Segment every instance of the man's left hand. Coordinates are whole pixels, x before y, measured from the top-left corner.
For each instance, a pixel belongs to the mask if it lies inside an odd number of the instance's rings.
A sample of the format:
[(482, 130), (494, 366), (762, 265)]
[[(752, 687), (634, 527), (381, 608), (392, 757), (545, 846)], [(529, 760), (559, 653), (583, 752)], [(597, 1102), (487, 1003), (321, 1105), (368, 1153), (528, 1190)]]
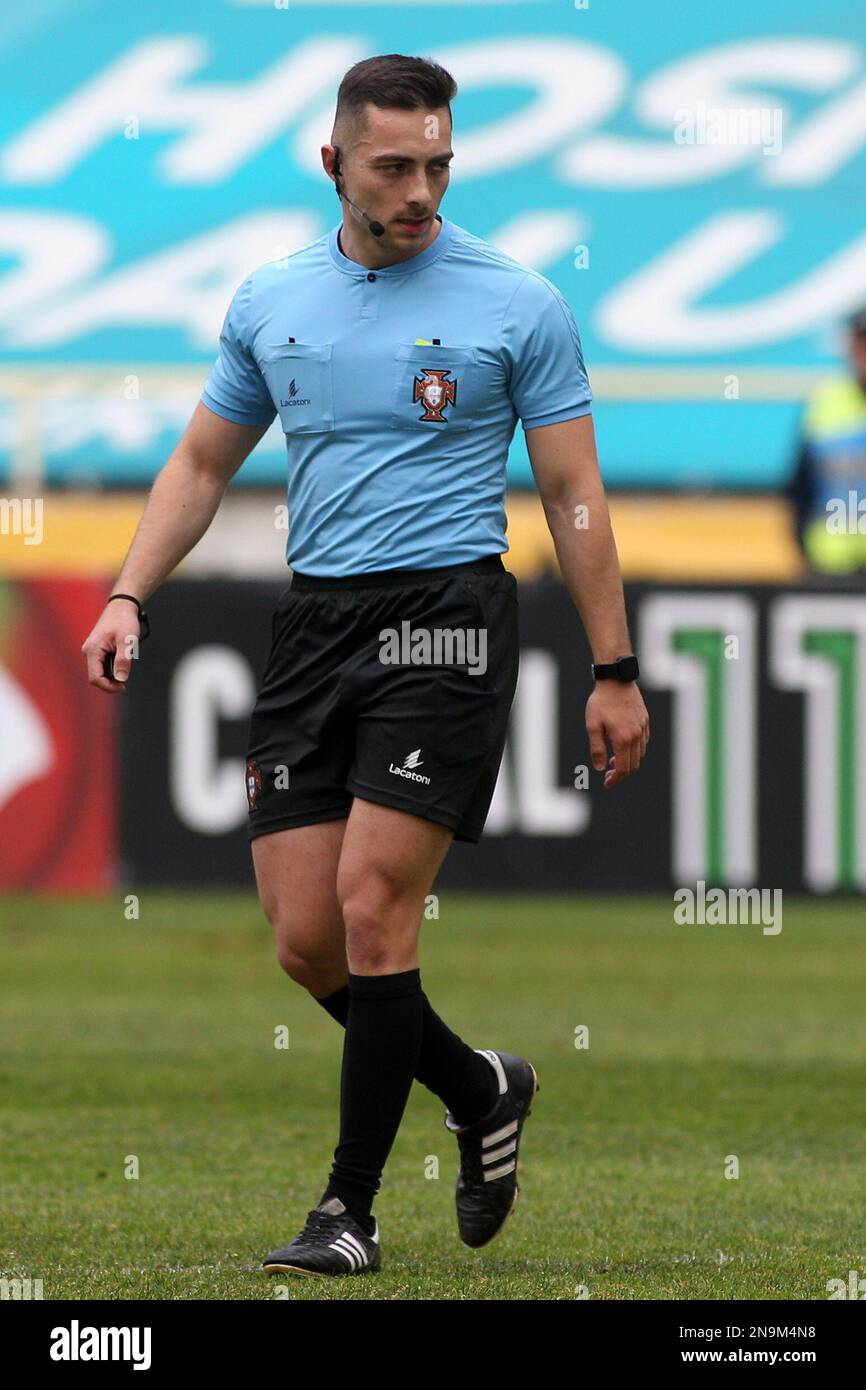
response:
[[(637, 770), (646, 751), (650, 733), (648, 713), (636, 682), (598, 681), (586, 705), (586, 726), (589, 737), (592, 762), (596, 771), (605, 771), (604, 787), (614, 786)], [(608, 758), (608, 742), (614, 751)]]

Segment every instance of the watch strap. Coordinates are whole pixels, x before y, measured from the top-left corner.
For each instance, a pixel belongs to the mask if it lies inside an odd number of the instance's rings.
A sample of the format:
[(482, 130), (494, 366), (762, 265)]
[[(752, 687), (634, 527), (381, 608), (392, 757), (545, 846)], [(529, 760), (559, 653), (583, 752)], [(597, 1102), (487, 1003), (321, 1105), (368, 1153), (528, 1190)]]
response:
[(592, 668), (593, 678), (597, 680), (611, 679), (625, 683), (637, 680), (639, 676), (639, 667), (637, 659), (634, 654), (618, 658), (614, 663), (593, 663)]

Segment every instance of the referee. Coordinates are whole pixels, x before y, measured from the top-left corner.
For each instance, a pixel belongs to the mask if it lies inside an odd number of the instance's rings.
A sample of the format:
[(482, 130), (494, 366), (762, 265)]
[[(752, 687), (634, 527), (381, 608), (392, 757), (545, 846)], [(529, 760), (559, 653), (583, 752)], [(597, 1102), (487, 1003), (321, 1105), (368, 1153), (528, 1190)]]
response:
[(338, 1144), (329, 1178), (300, 1235), (263, 1261), (268, 1273), (359, 1274), (381, 1268), (379, 1229), (371, 1208), (415, 1077), (441, 1099), (460, 1151), (456, 1218), (463, 1242), (480, 1248), (498, 1233), (516, 1201), (518, 1144), (538, 1083), (530, 1062), (505, 1051), (472, 1048), (451, 1031), (422, 992), (417, 944), (424, 902), (453, 839), (478, 842), (495, 788), (518, 671), (518, 585), (504, 566), (506, 457), (519, 416), (560, 567), (591, 642), (597, 682), (585, 710), (593, 764), (610, 788), (638, 769), (649, 729), (627, 630), (620, 574), (595, 452), (588, 383), (571, 308), (551, 282), (438, 213), (449, 180), (454, 80), (439, 64), (392, 53), (356, 63), (340, 82), (332, 140), (321, 156), (343, 206), (341, 225), (285, 259), (260, 266), (237, 289), (224, 320), (218, 357), (188, 427), (156, 481), (112, 597), (84, 646), (91, 684), (109, 693), (122, 691), (130, 674), (129, 638), (139, 636), (141, 606), (204, 534), (231, 478), (278, 415), (287, 439), (290, 585), (276, 605), (271, 649), (251, 718), (246, 775), (252, 852), (260, 898), (274, 931), (279, 964), (345, 1028)]

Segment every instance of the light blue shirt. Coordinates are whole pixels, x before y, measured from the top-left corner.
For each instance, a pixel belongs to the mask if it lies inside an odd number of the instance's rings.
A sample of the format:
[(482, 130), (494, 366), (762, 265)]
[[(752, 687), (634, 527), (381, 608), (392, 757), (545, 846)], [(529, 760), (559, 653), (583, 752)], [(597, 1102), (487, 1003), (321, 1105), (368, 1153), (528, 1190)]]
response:
[(373, 271), (344, 256), (338, 244), (338, 227), (288, 257), (256, 268), (236, 291), (224, 320), (218, 356), (200, 398), (213, 412), (240, 424), (269, 425), (277, 412), (287, 439), (289, 535), (286, 559), (292, 568), (315, 576), (341, 576), (385, 569), (436, 568), (506, 551), (506, 461), (518, 416), (525, 430), (588, 414), (592, 398), (576, 324), (567, 301), (549, 280), (442, 216), (440, 232), (428, 247), (407, 260)]

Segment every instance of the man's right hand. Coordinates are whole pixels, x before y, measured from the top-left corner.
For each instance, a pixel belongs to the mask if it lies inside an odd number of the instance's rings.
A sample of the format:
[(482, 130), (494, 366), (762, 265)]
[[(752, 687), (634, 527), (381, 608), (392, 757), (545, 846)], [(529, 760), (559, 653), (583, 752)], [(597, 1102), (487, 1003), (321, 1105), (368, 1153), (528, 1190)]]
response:
[[(140, 635), (140, 624), (138, 610), (135, 604), (125, 599), (117, 599), (107, 603), (99, 619), (81, 649), (87, 660), (88, 679), (91, 685), (110, 694), (125, 690), (133, 658), (133, 651), (137, 652)], [(114, 680), (105, 675), (105, 659), (108, 653), (114, 653)]]

